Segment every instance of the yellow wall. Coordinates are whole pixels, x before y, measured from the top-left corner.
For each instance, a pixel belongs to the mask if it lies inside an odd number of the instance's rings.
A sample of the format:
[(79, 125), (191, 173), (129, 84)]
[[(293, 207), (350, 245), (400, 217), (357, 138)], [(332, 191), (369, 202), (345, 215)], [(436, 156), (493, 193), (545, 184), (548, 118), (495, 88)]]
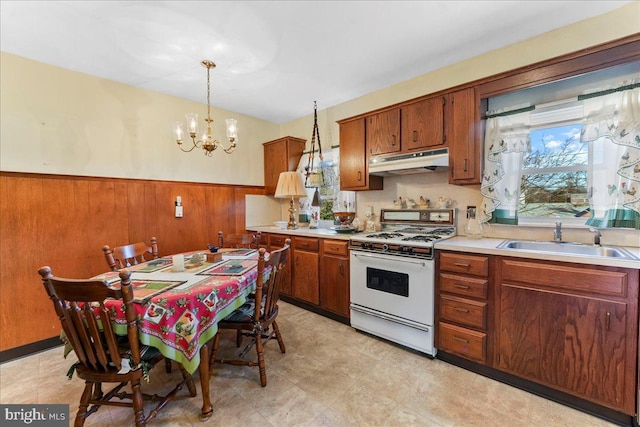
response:
[(279, 126), (244, 115), (212, 108), (214, 138), (221, 140), (226, 139), (224, 119), (232, 117), (239, 121), (239, 144), (233, 155), (229, 156), (220, 150), (214, 152), (213, 158), (206, 158), (201, 149), (187, 154), (180, 152), (172, 136), (172, 124), (183, 119), (186, 112), (198, 112), (204, 127), (205, 105), (40, 63), (2, 52), (0, 80), (0, 170), (52, 174), (131, 178), (256, 185), (264, 185), (262, 143), (278, 137)]

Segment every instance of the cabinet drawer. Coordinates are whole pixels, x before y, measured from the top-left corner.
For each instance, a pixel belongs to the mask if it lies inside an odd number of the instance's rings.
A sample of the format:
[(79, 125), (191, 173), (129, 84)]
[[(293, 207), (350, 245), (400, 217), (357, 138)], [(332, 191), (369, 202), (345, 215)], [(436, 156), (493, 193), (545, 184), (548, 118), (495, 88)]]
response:
[(344, 256), (348, 255), (348, 241), (327, 240), (323, 240), (323, 251), (325, 254), (344, 255)]
[(277, 249), (283, 247), (284, 247), (286, 239), (291, 237), (290, 236), (284, 235), (277, 235), (271, 234), (269, 237), (269, 246), (271, 250)]
[(463, 273), (486, 277), (487, 277), (489, 260), (487, 256), (476, 256), (463, 254), (445, 253), (440, 254), (440, 269), (443, 271), (447, 271)]
[(487, 303), (481, 302), (445, 295), (441, 295), (439, 301), (440, 319), (447, 320), (481, 329), (486, 329), (487, 307)]
[(293, 250), (300, 250), (313, 251), (317, 252), (319, 248), (319, 242), (317, 238), (294, 237), (293, 244)]
[(442, 322), (439, 322), (439, 329), (438, 348), (444, 351), (454, 353), (466, 358), (482, 362), (486, 362), (486, 334), (463, 328)]
[(464, 296), (486, 299), (488, 295), (488, 283), (487, 279), (474, 278), (445, 273), (440, 273), (440, 291), (452, 293)]
[(593, 295), (597, 294), (606, 297), (620, 297), (624, 298), (628, 297), (629, 276), (628, 272), (611, 269), (594, 267), (586, 268), (582, 266), (560, 265), (551, 265), (538, 262), (506, 259), (501, 259), (502, 269), (502, 283), (509, 283), (523, 282), (530, 286)]

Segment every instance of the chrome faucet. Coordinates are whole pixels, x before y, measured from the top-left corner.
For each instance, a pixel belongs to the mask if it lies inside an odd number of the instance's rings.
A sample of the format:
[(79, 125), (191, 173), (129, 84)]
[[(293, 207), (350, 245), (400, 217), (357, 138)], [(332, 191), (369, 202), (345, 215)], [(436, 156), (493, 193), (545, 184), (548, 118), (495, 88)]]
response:
[(559, 242), (563, 241), (562, 240), (562, 229), (561, 231), (562, 224), (560, 221), (556, 221), (558, 222), (555, 222), (555, 227), (553, 232), (554, 236), (554, 241)]
[(589, 231), (594, 233), (594, 245), (596, 246), (600, 246), (600, 241), (601, 233), (598, 229), (594, 228), (590, 228)]

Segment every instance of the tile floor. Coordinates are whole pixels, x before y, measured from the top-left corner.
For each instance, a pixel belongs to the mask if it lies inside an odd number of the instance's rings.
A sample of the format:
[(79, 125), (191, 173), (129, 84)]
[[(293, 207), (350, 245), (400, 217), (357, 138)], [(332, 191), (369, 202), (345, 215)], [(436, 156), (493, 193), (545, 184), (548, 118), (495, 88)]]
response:
[[(280, 354), (276, 341), (268, 343), (266, 353), (268, 384), (266, 388), (260, 387), (258, 369), (218, 364), (211, 379), (211, 391), (214, 414), (207, 422), (201, 422), (198, 417), (201, 406), (200, 396), (191, 399), (184, 390), (181, 398), (170, 403), (151, 424), (157, 426), (334, 426), (576, 426), (584, 427), (613, 425), (602, 420), (438, 360), (432, 360), (358, 332), (347, 326), (289, 304), (282, 302), (279, 323), (287, 348), (287, 354)], [(70, 403), (71, 426), (84, 383), (75, 377), (70, 382), (64, 375), (73, 361), (62, 359), (61, 347), (0, 365), (0, 403)], [(104, 407), (87, 419), (86, 426), (123, 426), (132, 424), (132, 411), (127, 408)], [(168, 375), (160, 364), (152, 373), (151, 385), (161, 388), (180, 375), (176, 369)], [(229, 334), (221, 344), (235, 352), (234, 335)]]

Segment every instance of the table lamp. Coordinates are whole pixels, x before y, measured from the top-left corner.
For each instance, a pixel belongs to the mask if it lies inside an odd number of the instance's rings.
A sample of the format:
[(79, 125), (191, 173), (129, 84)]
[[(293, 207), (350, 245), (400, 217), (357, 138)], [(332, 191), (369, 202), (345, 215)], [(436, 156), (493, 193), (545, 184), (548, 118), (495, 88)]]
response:
[(287, 229), (297, 229), (298, 227), (295, 215), (296, 210), (294, 207), (294, 198), (299, 197), (307, 197), (304, 183), (302, 175), (295, 171), (289, 171), (280, 173), (275, 193), (275, 198), (291, 198), (289, 212), (289, 221), (287, 225)]

